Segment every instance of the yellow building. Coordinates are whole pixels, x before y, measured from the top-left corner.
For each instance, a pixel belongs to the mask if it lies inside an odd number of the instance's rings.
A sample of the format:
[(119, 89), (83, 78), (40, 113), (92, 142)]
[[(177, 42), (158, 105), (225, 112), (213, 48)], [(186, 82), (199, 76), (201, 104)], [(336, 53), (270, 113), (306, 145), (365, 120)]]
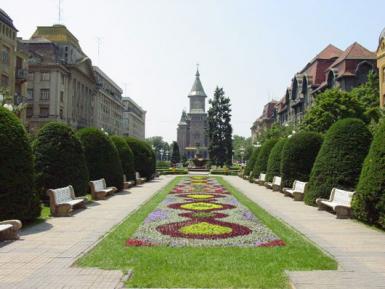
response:
[(384, 29), (381, 34), (379, 40), (379, 44), (377, 50), (377, 65), (379, 72), (380, 93), (380, 107), (384, 109), (385, 99), (385, 29)]

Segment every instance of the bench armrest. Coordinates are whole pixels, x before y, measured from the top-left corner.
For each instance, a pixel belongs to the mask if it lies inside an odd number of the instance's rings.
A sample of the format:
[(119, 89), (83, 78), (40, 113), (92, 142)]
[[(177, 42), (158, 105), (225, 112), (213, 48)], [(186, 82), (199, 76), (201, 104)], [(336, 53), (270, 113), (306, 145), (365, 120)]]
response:
[(8, 224), (13, 226), (12, 230), (18, 230), (22, 228), (22, 224), (21, 221), (17, 220), (7, 220), (5, 221), (1, 221), (0, 224), (4, 225)]

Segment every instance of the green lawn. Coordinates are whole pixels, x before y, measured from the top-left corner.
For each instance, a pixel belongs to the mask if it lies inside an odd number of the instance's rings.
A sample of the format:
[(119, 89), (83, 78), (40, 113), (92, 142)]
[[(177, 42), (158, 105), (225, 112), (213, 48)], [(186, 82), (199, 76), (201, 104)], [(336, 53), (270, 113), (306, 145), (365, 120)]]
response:
[(284, 247), (258, 248), (208, 247), (207, 248), (191, 247), (174, 248), (166, 247), (125, 247), (125, 241), (130, 237), (145, 218), (165, 197), (181, 178), (179, 177), (169, 184), (138, 210), (131, 215), (88, 254), (78, 261), (78, 265), (108, 269), (134, 270), (133, 276), (127, 283), (127, 287), (147, 287), (170, 288), (174, 287), (209, 288), (288, 288), (288, 282), (283, 270), (310, 270), (337, 269), (336, 261), (326, 255), (310, 242), (298, 233), (273, 217), (226, 182), (222, 178), (218, 177), (219, 182), (232, 192), (237, 199), (251, 210), (258, 218), (284, 241), (288, 244)]

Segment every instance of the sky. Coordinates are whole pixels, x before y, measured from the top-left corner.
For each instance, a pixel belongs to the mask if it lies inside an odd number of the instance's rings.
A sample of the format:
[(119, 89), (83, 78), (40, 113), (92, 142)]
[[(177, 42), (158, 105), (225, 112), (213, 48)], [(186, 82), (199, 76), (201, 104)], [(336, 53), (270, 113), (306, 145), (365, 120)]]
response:
[[(124, 94), (132, 98), (147, 111), (146, 126), (146, 137), (163, 136), (166, 141), (175, 140), (177, 124), (183, 109), (188, 109), (189, 101), (187, 96), (192, 86), (198, 62), (202, 83), (207, 95), (211, 98), (216, 86), (223, 87), (232, 104), (232, 122), (234, 134), (249, 137), (251, 125), (262, 112), (264, 106), (270, 99), (281, 99), (294, 74), (300, 70), (319, 52), (330, 43), (344, 50), (355, 40), (373, 52), (377, 47), (379, 34), (385, 26), (384, 15), (385, 1), (361, 0), (285, 0), (112, 0), (61, 0), (61, 22), (77, 37), (84, 52), (124, 90)], [(38, 26), (50, 25), (59, 23), (59, 0), (0, 0), (0, 7), (8, 13), (19, 31), (18, 36), (29, 39)]]

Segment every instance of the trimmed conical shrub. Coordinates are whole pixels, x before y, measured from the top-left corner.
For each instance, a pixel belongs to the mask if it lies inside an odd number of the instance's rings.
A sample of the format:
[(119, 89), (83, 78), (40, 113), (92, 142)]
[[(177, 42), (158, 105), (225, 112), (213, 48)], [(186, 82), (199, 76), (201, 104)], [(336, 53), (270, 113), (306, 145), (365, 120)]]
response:
[(78, 197), (87, 194), (89, 177), (84, 151), (81, 143), (71, 128), (67, 124), (56, 122), (51, 122), (42, 127), (39, 132), (32, 145), (35, 161), (36, 187), (41, 199), (48, 202), (47, 189), (54, 189), (70, 185), (74, 187), (75, 193)]
[(366, 223), (377, 225), (385, 229), (385, 121), (383, 120), (378, 129), (375, 135), (368, 154), (364, 162), (356, 192), (353, 198), (352, 207), (354, 217)]
[(260, 174), (261, 173), (266, 173), (267, 169), (267, 165), (270, 153), (275, 144), (277, 143), (278, 139), (271, 139), (266, 141), (262, 144), (262, 145), (259, 150), (258, 155), (253, 168), (253, 172), (252, 174), (253, 178), (257, 178)]
[(98, 129), (94, 128), (83, 128), (78, 131), (77, 134), (84, 148), (90, 180), (95, 180), (105, 178), (107, 186), (114, 186), (121, 190), (123, 185), (123, 172), (121, 163), (117, 149), (112, 141), (105, 133)]
[(280, 169), (282, 153), (283, 148), (287, 140), (286, 138), (283, 139), (281, 139), (275, 144), (270, 153), (267, 166), (266, 181), (271, 182), (273, 181), (274, 176), (281, 176)]
[(362, 120), (351, 118), (347, 118), (338, 121), (327, 131), (324, 142), (320, 150), (313, 167), (309, 183), (305, 193), (304, 200), (308, 205), (314, 205), (317, 198), (328, 198), (333, 187), (354, 191), (357, 184), (364, 159), (367, 155), (371, 140), (371, 134)]
[(258, 149), (256, 148), (254, 148), (247, 162), (246, 166), (244, 170), (244, 176), (245, 176), (249, 177), (250, 173), (251, 172), (252, 172), (254, 165), (258, 155)]
[(133, 137), (126, 137), (126, 141), (130, 147), (133, 152), (134, 156), (134, 158), (135, 170), (139, 172), (141, 176), (142, 177), (146, 177), (144, 178), (150, 179), (153, 173), (154, 167), (154, 156), (149, 148), (145, 142), (137, 139)]
[(312, 132), (299, 132), (287, 140), (282, 151), (280, 173), (281, 171), (282, 183), (283, 187), (292, 187), (294, 181), (297, 180), (307, 182), (315, 160), (322, 144), (322, 138), (320, 134)]
[(18, 219), (24, 221), (30, 221), (36, 218), (40, 215), (40, 204), (38, 195), (34, 190), (33, 156), (29, 141), (25, 130), (20, 121), (15, 114), (0, 106), (0, 220), (13, 219)]
[(129, 180), (135, 180), (135, 172), (134, 161), (134, 157), (133, 153), (131, 149), (128, 145), (124, 137), (114, 135), (110, 137), (118, 151), (122, 166), (123, 172), (126, 176), (128, 181)]

